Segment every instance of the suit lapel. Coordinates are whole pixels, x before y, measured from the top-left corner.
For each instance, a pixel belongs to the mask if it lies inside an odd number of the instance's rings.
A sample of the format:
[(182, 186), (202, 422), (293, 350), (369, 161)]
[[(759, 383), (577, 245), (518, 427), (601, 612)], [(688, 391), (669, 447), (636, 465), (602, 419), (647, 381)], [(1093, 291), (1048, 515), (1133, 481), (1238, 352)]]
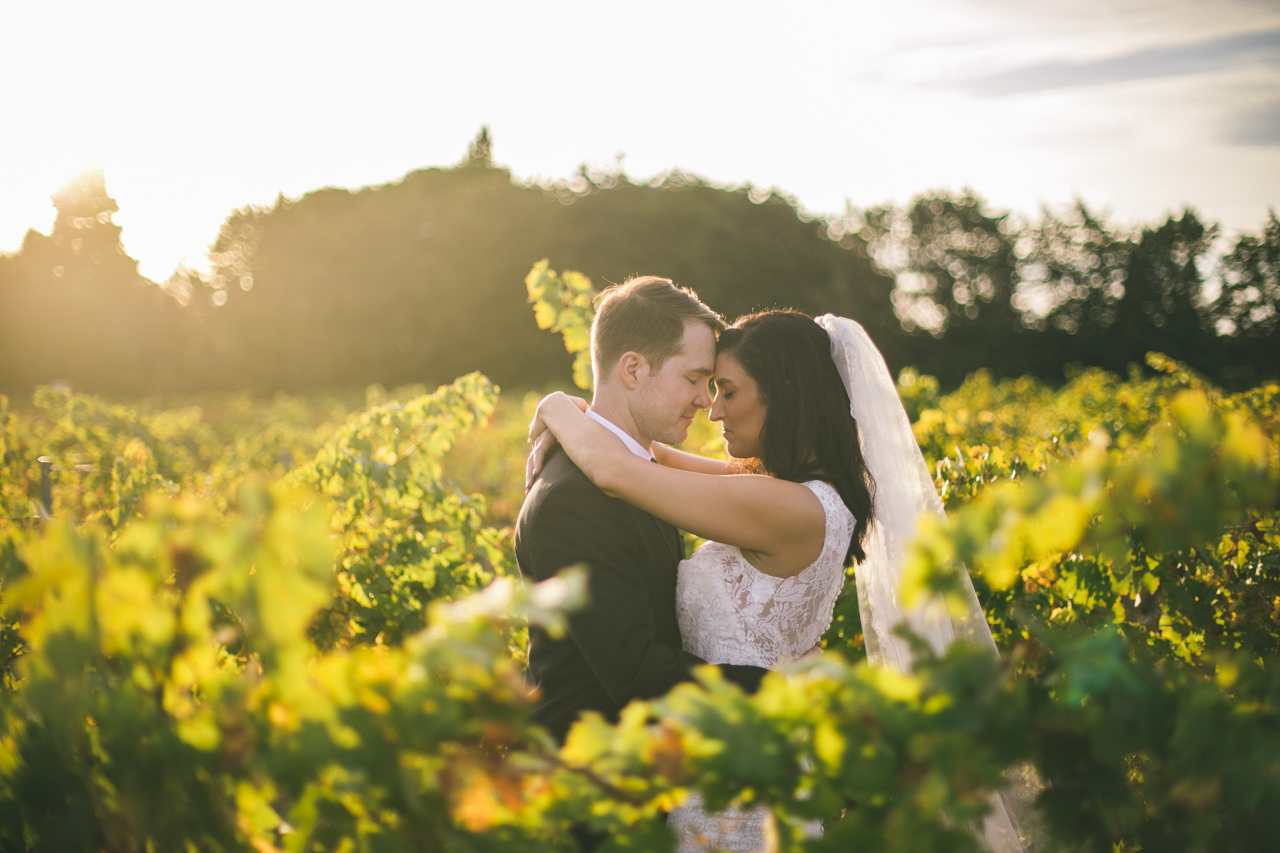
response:
[(684, 558), (683, 549), (683, 541), (679, 532), (676, 528), (655, 516), (637, 508), (630, 507), (636, 518), (636, 522), (643, 534), (649, 539), (653, 547), (658, 547), (659, 543), (663, 553), (672, 560), (672, 566)]
[(658, 530), (663, 541), (674, 562), (678, 563), (684, 558), (683, 549), (683, 541), (677, 528), (654, 516), (648, 516)]

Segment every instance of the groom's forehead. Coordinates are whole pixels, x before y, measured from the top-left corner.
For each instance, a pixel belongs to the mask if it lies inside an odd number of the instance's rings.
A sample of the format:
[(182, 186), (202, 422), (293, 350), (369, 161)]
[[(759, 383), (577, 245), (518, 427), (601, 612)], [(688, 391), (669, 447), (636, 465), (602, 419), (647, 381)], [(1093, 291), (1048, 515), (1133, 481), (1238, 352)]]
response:
[(659, 371), (669, 371), (683, 375), (696, 375), (708, 377), (714, 373), (716, 354), (714, 340), (691, 340), (686, 336), (680, 347), (661, 363)]
[(709, 376), (714, 372), (715, 358), (714, 350), (707, 352), (702, 352), (695, 350), (681, 349), (664, 361), (661, 369), (665, 369), (669, 366), (681, 373), (695, 373)]
[(680, 351), (688, 356), (690, 360), (707, 363), (707, 368), (713, 368), (717, 350), (717, 338), (715, 332), (708, 326), (699, 323), (697, 327), (691, 326), (687, 327), (681, 343)]

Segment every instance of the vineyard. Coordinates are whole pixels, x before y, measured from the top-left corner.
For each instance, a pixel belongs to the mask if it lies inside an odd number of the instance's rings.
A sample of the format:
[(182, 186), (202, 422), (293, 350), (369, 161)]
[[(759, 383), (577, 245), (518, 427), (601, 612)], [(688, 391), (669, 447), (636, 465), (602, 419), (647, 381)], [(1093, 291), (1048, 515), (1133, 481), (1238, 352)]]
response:
[[(1060, 387), (975, 374), (953, 393), (908, 369), (898, 386), (950, 517), (921, 531), (902, 595), (950, 591), (958, 570), (970, 570), (1002, 654), (1000, 661), (960, 645), (903, 676), (865, 665), (851, 579), (820, 657), (771, 676), (749, 697), (710, 672), (660, 699), (631, 705), (617, 726), (586, 717), (561, 749), (525, 719), (531, 703), (522, 683), (525, 626), (530, 619), (554, 628), (583, 595), (577, 575), (528, 589), (518, 581), (509, 530), (522, 497), (525, 430), (537, 398), (506, 398), (481, 374), (437, 388), (369, 389), (365, 399), (220, 396), (183, 405), (121, 404), (48, 386), (0, 408), (0, 850), (572, 851), (566, 828), (583, 822), (608, 832), (607, 850), (669, 850), (663, 811), (696, 787), (714, 808), (735, 799), (771, 804), (776, 850), (976, 850), (968, 831), (1011, 766), (1033, 766), (1045, 785), (1037, 804), (1053, 850), (1265, 850), (1280, 834), (1280, 385), (1229, 394), (1157, 353), (1126, 377), (1084, 369)], [(581, 351), (589, 283), (537, 266), (528, 281), (539, 323)], [(685, 447), (719, 453), (717, 430), (701, 418)], [(822, 839), (801, 840), (798, 826), (816, 816), (826, 824)]]

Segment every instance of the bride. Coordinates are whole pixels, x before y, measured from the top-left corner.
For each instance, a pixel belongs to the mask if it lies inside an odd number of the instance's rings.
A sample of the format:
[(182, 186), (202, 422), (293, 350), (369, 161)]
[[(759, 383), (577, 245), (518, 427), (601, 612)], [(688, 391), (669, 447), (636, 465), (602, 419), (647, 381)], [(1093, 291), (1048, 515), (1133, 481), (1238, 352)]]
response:
[[(684, 648), (708, 662), (776, 668), (814, 648), (830, 625), (834, 606), (850, 563), (855, 564), (859, 605), (869, 661), (910, 670), (911, 649), (892, 632), (903, 621), (940, 652), (958, 635), (995, 648), (970, 583), (968, 617), (956, 620), (938, 608), (903, 611), (896, 599), (902, 551), (921, 513), (942, 513), (941, 504), (882, 356), (858, 323), (826, 314), (816, 319), (795, 311), (775, 310), (744, 316), (719, 335), (714, 375), (715, 395), (709, 418), (721, 425), (731, 462), (711, 459), (654, 444), (657, 465), (648, 464), (582, 412), (579, 401), (557, 392), (543, 399), (529, 431), (536, 447), (529, 463), (534, 474), (548, 442), (555, 440), (598, 488), (708, 541), (679, 565), (676, 607)], [(716, 850), (762, 850), (766, 808), (706, 813), (696, 792), (669, 817), (682, 853)], [(991, 850), (1018, 851), (1022, 848), (998, 798), (982, 833)]]

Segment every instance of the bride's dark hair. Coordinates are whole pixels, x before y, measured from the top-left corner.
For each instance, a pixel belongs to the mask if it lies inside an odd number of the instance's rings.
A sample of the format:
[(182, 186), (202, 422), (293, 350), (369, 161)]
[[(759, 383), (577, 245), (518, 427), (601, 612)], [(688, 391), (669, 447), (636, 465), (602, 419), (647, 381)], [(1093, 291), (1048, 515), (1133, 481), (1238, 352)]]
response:
[(719, 335), (718, 352), (731, 354), (756, 383), (766, 410), (760, 441), (763, 449), (758, 468), (775, 477), (798, 483), (819, 478), (834, 486), (855, 519), (855, 528), (845, 560), (861, 561), (866, 555), (863, 546), (872, 514), (874, 484), (863, 460), (857, 424), (850, 412), (850, 399), (831, 356), (829, 335), (808, 315), (792, 310), (776, 310), (744, 315)]

